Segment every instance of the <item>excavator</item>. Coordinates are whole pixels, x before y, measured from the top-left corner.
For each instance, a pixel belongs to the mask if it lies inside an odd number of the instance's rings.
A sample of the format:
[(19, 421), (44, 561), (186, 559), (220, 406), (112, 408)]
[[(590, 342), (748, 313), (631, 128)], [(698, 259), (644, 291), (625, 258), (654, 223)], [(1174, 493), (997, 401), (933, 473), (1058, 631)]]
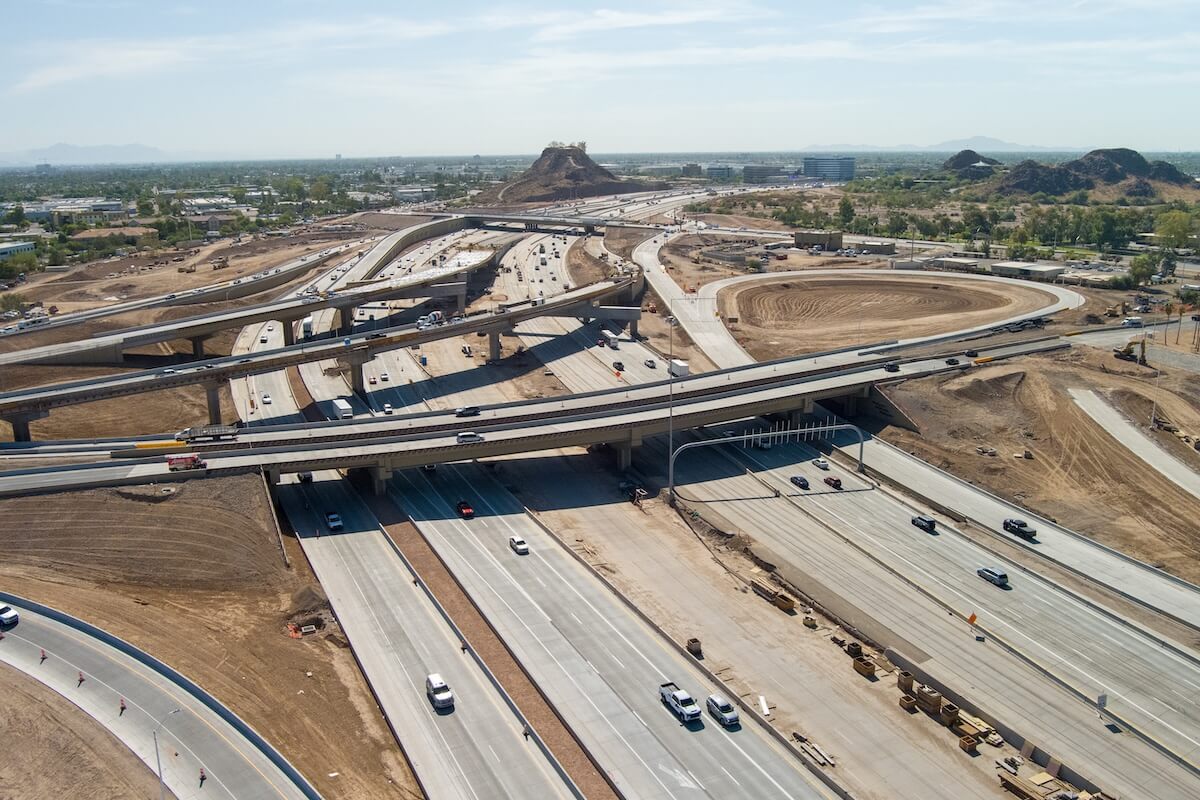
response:
[(1110, 318), (1123, 317), (1128, 313), (1129, 304), (1123, 300), (1119, 305), (1107, 307), (1105, 311), (1105, 316)]
[(1122, 347), (1113, 347), (1113, 354), (1117, 359), (1136, 362), (1141, 365), (1147, 365), (1146, 354), (1146, 343), (1144, 338), (1135, 341), (1131, 341), (1127, 343)]

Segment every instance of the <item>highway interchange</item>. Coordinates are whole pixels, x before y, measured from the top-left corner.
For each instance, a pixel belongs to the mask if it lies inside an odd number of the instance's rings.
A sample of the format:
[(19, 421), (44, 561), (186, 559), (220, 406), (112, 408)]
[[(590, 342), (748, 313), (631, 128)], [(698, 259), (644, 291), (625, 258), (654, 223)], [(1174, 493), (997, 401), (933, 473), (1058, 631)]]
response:
[[(1200, 762), (1200, 655), (991, 553), (943, 522), (936, 537), (912, 527), (910, 516), (928, 509), (834, 464), (846, 490), (825, 490), (810, 462), (819, 451), (793, 442), (766, 451), (729, 445), (693, 451), (679, 461), (682, 499), (753, 538), (779, 557), (802, 589), (840, 601), (852, 623), (915, 662), (1087, 777), (1124, 796), (1194, 797), (1197, 774), (1170, 758)], [(537, 523), (508, 489), (475, 463), (455, 463), (435, 474), (405, 468), (387, 483), (387, 495), (408, 514), (614, 782), (629, 797), (823, 797), (827, 790), (755, 723), (729, 733), (707, 719), (702, 730), (688, 731), (658, 706), (654, 688), (673, 679), (701, 698), (717, 688), (606, 590)], [(285, 474), (276, 490), (395, 731), (431, 797), (560, 796), (568, 792), (545, 758), (522, 739), (520, 724), (481, 671), (464, 660), (448, 627), (421, 593), (372, 515), (321, 458), (313, 458), (314, 483), (301, 485)], [(527, 436), (527, 427), (551, 429), (553, 449), (578, 443), (572, 433), (597, 427), (585, 419), (502, 424), (505, 413), (529, 416), (508, 390), (479, 379), (480, 368), (447, 340), (383, 351), (367, 367), (373, 382), (363, 397), (354, 394), (332, 362), (311, 360), (298, 368), (305, 387), (328, 417), (333, 398), (353, 398), (357, 421), (337, 426), (340, 434), (385, 430), (406, 441), (377, 445), (381, 454), (414, 449), (413, 466), (453, 449), (454, 407), (490, 405), (470, 427), (484, 430), (489, 443)], [(662, 355), (624, 336), (619, 352), (594, 347), (600, 323), (541, 316), (518, 324), (518, 339), (574, 393), (612, 390), (661, 401)], [(321, 434), (305, 425), (286, 372), (275, 370), (233, 379), (235, 406), (251, 428), (238, 437), (258, 451), (213, 450), (212, 470), (298, 461), (262, 448)], [(1040, 542), (1062, 562), (1130, 591), (1145, 605), (1200, 627), (1196, 590), (1062, 532), (1045, 531)], [(706, 305), (716, 294), (685, 298), (658, 263), (661, 235), (636, 248), (633, 258), (695, 342), (720, 367), (734, 367), (750, 361)], [(494, 290), (516, 299), (559, 294), (569, 280), (564, 257), (574, 235), (541, 267), (538, 247), (558, 237), (527, 234), (506, 254)], [(888, 376), (854, 350), (796, 361), (793, 371), (842, 369), (880, 381)], [(126, 461), (74, 472), (107, 481), (167, 478), (162, 461)], [(427, 672), (440, 670), (463, 699), (453, 715), (435, 715), (419, 687)], [(239, 358), (282, 347), (281, 323), (259, 322), (245, 327), (233, 351)], [(660, 213), (665, 206), (649, 200), (593, 202), (572, 212), (632, 216)], [(634, 464), (652, 477), (667, 460), (659, 425), (642, 443)], [(749, 388), (734, 397), (695, 398), (696, 409), (734, 420), (738, 400), (771, 394)], [(1004, 507), (971, 487), (955, 486), (961, 505), (998, 504), (977, 514), (993, 527)], [(389, 268), (368, 256), (329, 283), (335, 288)], [(1011, 575), (1010, 592), (983, 584), (973, 573), (981, 564), (999, 564)], [(1103, 692), (1126, 734), (1114, 736), (1087, 701)], [(27, 492), (44, 474), (68, 485), (52, 467), (45, 472), (0, 476), (0, 485)], [(481, 231), (433, 240), (425, 253), (498, 237)], [(324, 536), (319, 511), (333, 506), (347, 523), (344, 534)], [(637, 412), (606, 411), (605, 419), (633, 426), (656, 414), (643, 403)], [(948, 368), (941, 358), (903, 363), (904, 375)], [(512, 534), (530, 542), (530, 556), (516, 557), (506, 544)], [(479, 516), (462, 521), (453, 505), (468, 498)], [(804, 473), (820, 489), (798, 492), (789, 479)], [(313, 316), (322, 331), (337, 326), (331, 309)], [(418, 258), (405, 265), (416, 276), (429, 262)], [(426, 438), (415, 439), (404, 430), (436, 428)], [(676, 432), (681, 440), (718, 434)], [(544, 400), (551, 407), (590, 400)], [(720, 423), (739, 430), (761, 423)], [(371, 447), (338, 448), (360, 456)], [(799, 376), (809, 383), (836, 379)], [(438, 366), (420, 365), (422, 353)]]

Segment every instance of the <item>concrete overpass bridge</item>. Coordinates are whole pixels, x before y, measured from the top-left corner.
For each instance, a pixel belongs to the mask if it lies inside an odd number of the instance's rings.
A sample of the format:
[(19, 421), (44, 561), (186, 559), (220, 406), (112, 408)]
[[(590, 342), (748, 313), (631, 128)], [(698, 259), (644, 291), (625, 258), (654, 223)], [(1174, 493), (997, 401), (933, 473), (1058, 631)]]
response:
[[(204, 471), (170, 472), (160, 449), (135, 448), (122, 457), (96, 463), (0, 473), (0, 496), (106, 485), (192, 478), (262, 470), (275, 481), (284, 473), (325, 469), (367, 469), (379, 489), (394, 470), (420, 465), (500, 456), (571, 446), (607, 444), (616, 448), (620, 465), (628, 466), (633, 447), (671, 427), (680, 430), (769, 414), (808, 414), (819, 401), (832, 398), (865, 398), (875, 384), (970, 368), (971, 362), (950, 366), (942, 355), (903, 362), (892, 372), (879, 363), (811, 374), (811, 356), (708, 373), (685, 380), (487, 407), (478, 417), (458, 418), (451, 412), (433, 412), (372, 420), (244, 430), (236, 443), (188, 448), (167, 440), (167, 451), (190, 450), (202, 454), (209, 465)], [(1046, 340), (1023, 346), (1006, 346), (1003, 353), (1010, 355), (1067, 346), (1062, 340)], [(477, 433), (478, 438), (460, 443), (458, 433)]]
[[(350, 367), (351, 383), (356, 391), (365, 392), (364, 367), (380, 352), (426, 343), (453, 336), (481, 332), (488, 334), (490, 358), (499, 358), (500, 336), (524, 321), (543, 316), (628, 320), (634, 327), (641, 314), (640, 307), (600, 305), (604, 297), (631, 298), (634, 279), (605, 281), (578, 288), (546, 300), (539, 299), (500, 305), (494, 311), (475, 314), (454, 323), (420, 329), (412, 325), (295, 343), (291, 323), (284, 323), (285, 341), (291, 339), (293, 344), (283, 348), (192, 363), (179, 367), (166, 367), (0, 393), (0, 418), (13, 424), (15, 441), (30, 441), (29, 422), (45, 416), (54, 408), (160, 390), (169, 387), (201, 384), (205, 386), (210, 422), (220, 421), (219, 385), (230, 379), (274, 371), (310, 361), (338, 359)], [(274, 316), (258, 317), (255, 321), (264, 321)]]

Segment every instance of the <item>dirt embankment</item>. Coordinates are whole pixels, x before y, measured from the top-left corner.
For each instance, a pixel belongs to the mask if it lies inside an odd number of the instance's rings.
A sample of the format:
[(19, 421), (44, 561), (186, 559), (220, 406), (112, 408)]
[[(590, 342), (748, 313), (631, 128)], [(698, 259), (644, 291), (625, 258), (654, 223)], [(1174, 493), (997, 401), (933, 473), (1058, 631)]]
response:
[(631, 228), (612, 226), (608, 226), (605, 231), (604, 240), (605, 245), (611, 252), (615, 253), (625, 260), (631, 260), (633, 250), (643, 242), (657, 234), (657, 231), (640, 228)]
[(731, 287), (719, 293), (720, 310), (725, 320), (738, 319), (730, 326), (739, 342), (760, 361), (853, 344), (945, 333), (1000, 320), (1050, 304), (1054, 297), (1036, 287), (962, 280), (940, 276), (900, 277), (888, 271), (876, 276), (789, 278)]
[[(965, 373), (906, 381), (889, 392), (920, 428), (921, 434), (886, 427), (880, 435), (927, 461), (1110, 546), (1192, 581), (1200, 580), (1200, 500), (1160, 476), (1088, 417), (1070, 398), (1069, 388), (1112, 390), (1125, 406), (1147, 414), (1150, 398), (1182, 429), (1200, 432), (1200, 391), (1191, 373), (1165, 371), (1157, 387), (1154, 369), (1116, 361), (1110, 355), (1077, 347), (1069, 352), (1036, 356), (973, 369)], [(976, 446), (996, 448), (996, 457), (977, 454)], [(1033, 453), (1032, 461), (1012, 457), (1027, 448)]]
[(157, 797), (158, 779), (136, 755), (98, 723), (67, 700), (42, 684), (5, 664), (0, 663), (0, 692), (3, 696), (4, 723), (7, 734), (0, 766), (0, 796), (7, 798), (73, 798), (79, 800), (103, 800), (120, 797)]
[[(12, 591), (79, 616), (143, 648), (198, 682), (265, 736), (310, 779), (323, 795), (330, 798), (419, 797), (414, 779), (380, 715), (316, 581), (292, 538), (284, 538), (292, 567), (285, 567), (264, 486), (256, 475), (161, 486), (132, 487), (0, 500), (0, 545), (5, 553), (0, 579)], [(287, 622), (316, 622), (320, 631), (301, 640), (288, 638)]]

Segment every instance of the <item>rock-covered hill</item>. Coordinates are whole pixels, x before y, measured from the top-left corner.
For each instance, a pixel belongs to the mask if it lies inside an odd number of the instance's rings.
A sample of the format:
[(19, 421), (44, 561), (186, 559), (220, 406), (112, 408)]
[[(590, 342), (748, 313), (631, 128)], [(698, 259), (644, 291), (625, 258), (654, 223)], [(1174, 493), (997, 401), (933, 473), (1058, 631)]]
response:
[(552, 146), (544, 149), (539, 158), (522, 174), (500, 186), (487, 190), (474, 198), (474, 204), (505, 204), (567, 200), (602, 195), (652, 190), (656, 186), (635, 181), (622, 180), (592, 160), (582, 148), (574, 146)]
[(1126, 148), (1094, 150), (1077, 159), (1058, 165), (1047, 165), (1031, 160), (1022, 161), (1000, 178), (995, 190), (1001, 194), (1032, 194), (1040, 192), (1053, 195), (1102, 187), (1115, 187), (1124, 194), (1144, 197), (1153, 195), (1156, 189), (1163, 185), (1191, 188), (1196, 184), (1192, 178), (1166, 161), (1149, 161), (1136, 151)]
[(979, 165), (994, 166), (1000, 164), (998, 160), (988, 157), (983, 156), (974, 150), (970, 149), (963, 149), (942, 164), (942, 169), (949, 171), (956, 171), (961, 170)]

